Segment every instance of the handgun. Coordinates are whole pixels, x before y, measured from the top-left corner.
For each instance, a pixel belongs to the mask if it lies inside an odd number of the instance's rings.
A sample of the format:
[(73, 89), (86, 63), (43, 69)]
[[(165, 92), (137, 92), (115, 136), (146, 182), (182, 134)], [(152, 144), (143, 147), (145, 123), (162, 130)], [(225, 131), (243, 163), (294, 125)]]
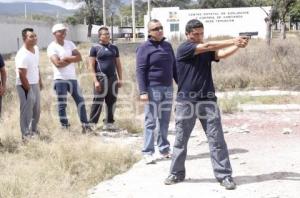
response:
[(258, 34), (258, 32), (241, 32), (240, 31), (239, 36), (245, 36), (251, 38), (253, 36), (257, 36)]

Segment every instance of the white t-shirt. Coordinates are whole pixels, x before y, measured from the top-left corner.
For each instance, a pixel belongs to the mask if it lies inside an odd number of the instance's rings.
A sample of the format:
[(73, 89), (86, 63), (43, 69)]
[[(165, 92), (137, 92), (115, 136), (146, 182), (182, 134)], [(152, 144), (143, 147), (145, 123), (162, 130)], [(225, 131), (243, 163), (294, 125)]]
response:
[(20, 78), (18, 69), (21, 68), (27, 69), (27, 77), (29, 84), (38, 84), (39, 82), (39, 48), (36, 46), (34, 46), (35, 53), (33, 53), (25, 48), (26, 47), (22, 46), (17, 53), (16, 58), (15, 56), (16, 74), (16, 84), (18, 85), (22, 85)]
[[(56, 42), (54, 41), (50, 43), (47, 49), (47, 54), (49, 58), (54, 55), (56, 55), (61, 59), (67, 56), (71, 56), (74, 49), (76, 49), (76, 47), (74, 43), (72, 41), (64, 40), (64, 45), (62, 46)], [(64, 67), (60, 68), (57, 68), (50, 60), (53, 70), (53, 75), (54, 80), (58, 79), (69, 80), (75, 80), (76, 78), (76, 72), (74, 63), (70, 63), (70, 64)]]

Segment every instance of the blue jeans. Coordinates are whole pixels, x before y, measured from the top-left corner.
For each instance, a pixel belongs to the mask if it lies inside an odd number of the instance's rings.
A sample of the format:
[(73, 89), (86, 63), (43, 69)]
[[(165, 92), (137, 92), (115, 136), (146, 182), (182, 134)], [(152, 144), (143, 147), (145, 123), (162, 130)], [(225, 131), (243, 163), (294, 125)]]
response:
[(54, 88), (56, 92), (57, 96), (58, 106), (58, 111), (60, 122), (62, 126), (69, 126), (69, 124), (66, 112), (67, 102), (67, 92), (69, 92), (74, 100), (77, 106), (77, 109), (80, 120), (83, 125), (87, 125), (88, 123), (85, 104), (84, 99), (82, 96), (80, 89), (78, 85), (77, 80), (55, 80), (54, 83)]
[(158, 120), (158, 128), (157, 145), (161, 154), (170, 152), (169, 151), (170, 144), (167, 138), (168, 134), (168, 130), (171, 112), (172, 110), (173, 90), (172, 86), (155, 86), (153, 87), (148, 87), (148, 92), (149, 102), (145, 106), (145, 114), (144, 143), (143, 154), (152, 154), (155, 152), (154, 143), (154, 132), (156, 128), (157, 122)]

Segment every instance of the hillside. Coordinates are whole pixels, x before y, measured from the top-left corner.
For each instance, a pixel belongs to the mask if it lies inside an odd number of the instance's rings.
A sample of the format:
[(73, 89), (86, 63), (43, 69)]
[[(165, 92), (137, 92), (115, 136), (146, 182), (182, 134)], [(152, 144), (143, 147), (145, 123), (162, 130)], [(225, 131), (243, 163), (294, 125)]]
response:
[(72, 10), (68, 10), (61, 7), (44, 3), (29, 3), (19, 2), (16, 2), (12, 3), (0, 3), (0, 15), (13, 16), (15, 16), (24, 15), (25, 9), (25, 5), (26, 3), (27, 15), (37, 14), (41, 15), (42, 14), (52, 16), (57, 14), (61, 15), (66, 16), (72, 15), (75, 12)]

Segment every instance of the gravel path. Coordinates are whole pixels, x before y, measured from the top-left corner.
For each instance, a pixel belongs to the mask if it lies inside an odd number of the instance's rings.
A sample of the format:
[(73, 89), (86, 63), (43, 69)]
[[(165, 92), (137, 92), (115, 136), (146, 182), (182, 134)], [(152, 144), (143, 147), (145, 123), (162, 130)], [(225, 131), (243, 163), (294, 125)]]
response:
[[(103, 182), (89, 190), (89, 198), (108, 198), (112, 197), (127, 198), (197, 198), (201, 197), (206, 198), (300, 198), (300, 111), (273, 111), (271, 112), (246, 112), (227, 115), (223, 115), (223, 121), (225, 136), (228, 146), (232, 165), (234, 173), (233, 176), (238, 186), (236, 190), (232, 191), (227, 191), (216, 182), (214, 178), (210, 161), (206, 139), (199, 123), (197, 123), (189, 143), (188, 158), (186, 162), (187, 174), (186, 179), (184, 182), (169, 186), (163, 184), (164, 179), (167, 177), (170, 164), (170, 160), (159, 161), (155, 164), (151, 165), (145, 165), (143, 159), (134, 165), (130, 170), (109, 180)], [(169, 138), (173, 144), (174, 134), (171, 133)], [(141, 142), (141, 137), (137, 137), (137, 142)], [(172, 122), (171, 127), (175, 125)]]

